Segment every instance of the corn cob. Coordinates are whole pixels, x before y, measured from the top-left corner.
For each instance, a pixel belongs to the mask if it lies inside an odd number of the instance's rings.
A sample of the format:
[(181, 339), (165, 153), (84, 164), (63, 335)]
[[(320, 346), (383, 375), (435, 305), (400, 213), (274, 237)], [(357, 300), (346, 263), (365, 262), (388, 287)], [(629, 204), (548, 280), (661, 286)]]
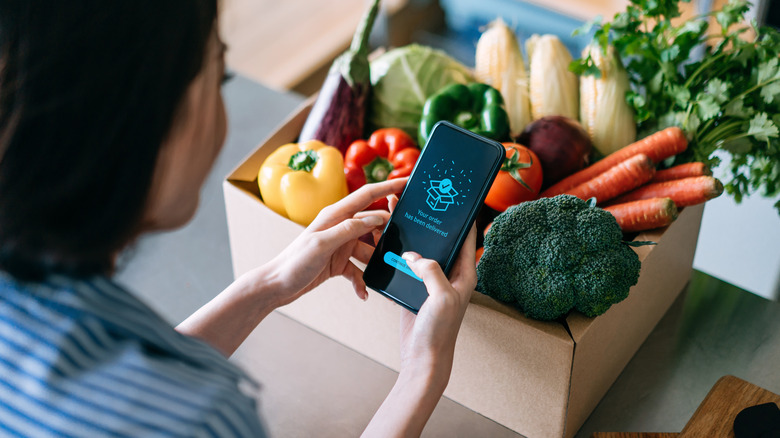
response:
[(629, 88), (629, 81), (628, 76), (612, 46), (609, 46), (606, 54), (597, 46), (589, 45), (583, 53), (583, 57), (590, 56), (594, 63), (600, 69), (601, 77), (597, 78), (593, 75), (583, 75), (580, 79), (580, 121), (597, 149), (602, 155), (607, 155), (634, 142), (636, 138), (636, 124), (633, 111), (624, 98)]
[(527, 124), (531, 122), (531, 117), (528, 90), (528, 80), (521, 50), (514, 32), (499, 18), (490, 24), (488, 28), (481, 36), (477, 44), (476, 53), (475, 71), (477, 80), (492, 86), (501, 92), (510, 121), (510, 129), (512, 137), (519, 135)]
[(579, 96), (577, 76), (569, 70), (569, 65), (572, 61), (571, 55), (561, 41), (554, 35), (534, 35), (526, 41), (526, 51), (529, 57), (530, 65), (530, 97), (531, 111), (533, 120), (550, 115), (558, 115), (567, 117), (577, 120), (579, 111)]

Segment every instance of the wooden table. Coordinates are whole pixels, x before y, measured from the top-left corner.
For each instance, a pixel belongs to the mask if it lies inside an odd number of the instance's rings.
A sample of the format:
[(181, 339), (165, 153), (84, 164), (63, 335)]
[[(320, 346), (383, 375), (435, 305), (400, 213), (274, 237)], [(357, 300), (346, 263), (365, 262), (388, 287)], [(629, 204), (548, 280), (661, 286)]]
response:
[(780, 396), (734, 376), (723, 376), (713, 387), (699, 406), (681, 433), (652, 433), (632, 432), (594, 433), (591, 438), (688, 438), (711, 437), (734, 438), (734, 422), (738, 414), (746, 408), (767, 403), (780, 404)]
[[(368, 0), (225, 0), (220, 13), (220, 31), (229, 48), (226, 54), (227, 65), (232, 69), (269, 87), (279, 90), (292, 90), (305, 95), (311, 94), (318, 89), (333, 60), (348, 48), (359, 21), (369, 4)], [(384, 45), (389, 37), (391, 45), (408, 44), (409, 21), (424, 18), (432, 11), (429, 5), (420, 6), (407, 0), (382, 0), (381, 13), (375, 25), (375, 33)]]

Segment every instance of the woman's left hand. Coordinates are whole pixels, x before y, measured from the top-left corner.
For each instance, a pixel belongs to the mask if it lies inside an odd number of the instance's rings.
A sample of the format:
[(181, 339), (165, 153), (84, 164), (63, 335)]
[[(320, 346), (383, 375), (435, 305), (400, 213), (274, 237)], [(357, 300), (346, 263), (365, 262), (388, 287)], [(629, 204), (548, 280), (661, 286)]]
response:
[(406, 183), (405, 178), (365, 186), (334, 204), (323, 209), (311, 224), (284, 250), (268, 263), (244, 274), (221, 293), (180, 324), (177, 329), (182, 333), (202, 339), (230, 357), (263, 318), (276, 308), (291, 302), (331, 277), (340, 275), (350, 279), (358, 296), (364, 300), (368, 296), (361, 272), (351, 261), (351, 257), (367, 264), (373, 252), (374, 247), (358, 240), (362, 235), (370, 234), (376, 236), (391, 215), (386, 211), (362, 211), (374, 201), (402, 191)]
[(350, 280), (357, 295), (364, 300), (369, 297), (362, 276), (363, 272), (351, 262), (351, 257), (366, 264), (374, 251), (374, 247), (358, 240), (361, 236), (375, 233), (382, 229), (389, 217), (388, 211), (361, 211), (377, 200), (402, 191), (408, 178), (400, 178), (379, 183), (366, 185), (336, 203), (324, 208), (315, 219), (286, 249), (270, 262), (272, 275), (278, 283), (277, 301), (279, 306), (288, 304), (331, 277), (341, 275)]

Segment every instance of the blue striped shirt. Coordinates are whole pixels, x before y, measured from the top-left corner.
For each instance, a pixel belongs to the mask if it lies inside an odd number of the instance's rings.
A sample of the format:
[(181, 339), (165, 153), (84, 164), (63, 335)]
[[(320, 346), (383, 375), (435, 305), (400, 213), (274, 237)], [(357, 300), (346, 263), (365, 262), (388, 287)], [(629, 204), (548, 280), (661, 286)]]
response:
[(255, 399), (241, 390), (256, 390), (257, 386), (218, 352), (203, 342), (180, 334), (148, 307), (118, 285), (103, 277), (80, 280), (55, 275), (40, 283), (21, 283), (0, 271), (0, 436), (112, 437), (183, 436), (253, 437), (265, 436), (257, 411)]

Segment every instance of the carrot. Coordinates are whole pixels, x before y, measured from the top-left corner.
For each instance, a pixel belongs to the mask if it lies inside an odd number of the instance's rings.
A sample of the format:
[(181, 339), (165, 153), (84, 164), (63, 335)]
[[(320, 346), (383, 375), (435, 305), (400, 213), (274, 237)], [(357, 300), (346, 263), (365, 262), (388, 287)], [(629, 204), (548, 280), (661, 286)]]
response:
[(610, 204), (614, 204), (649, 198), (664, 197), (668, 197), (672, 199), (678, 207), (682, 207), (699, 204), (720, 196), (723, 191), (723, 186), (721, 182), (715, 178), (710, 176), (698, 176), (669, 181), (648, 184), (614, 199)]
[(561, 194), (606, 171), (621, 162), (640, 153), (647, 155), (654, 163), (658, 163), (669, 157), (676, 155), (685, 150), (687, 146), (687, 141), (682, 130), (676, 127), (671, 127), (660, 131), (610, 154), (601, 160), (586, 168), (567, 177), (546, 189), (541, 193), (540, 197), (550, 197)]
[(693, 162), (689, 163), (681, 164), (670, 168), (657, 171), (651, 182), (659, 182), (668, 181), (690, 177), (699, 176), (711, 176), (712, 174), (709, 168), (704, 163), (698, 162)]
[(674, 202), (669, 198), (652, 198), (612, 205), (603, 209), (608, 211), (613, 215), (624, 232), (631, 232), (647, 230), (662, 227), (668, 225), (676, 219), (678, 215), (678, 209)]
[(631, 157), (613, 167), (601, 174), (565, 192), (567, 194), (573, 195), (585, 200), (594, 197), (601, 203), (627, 192), (649, 181), (653, 176), (655, 169), (652, 161), (644, 154), (639, 154)]

